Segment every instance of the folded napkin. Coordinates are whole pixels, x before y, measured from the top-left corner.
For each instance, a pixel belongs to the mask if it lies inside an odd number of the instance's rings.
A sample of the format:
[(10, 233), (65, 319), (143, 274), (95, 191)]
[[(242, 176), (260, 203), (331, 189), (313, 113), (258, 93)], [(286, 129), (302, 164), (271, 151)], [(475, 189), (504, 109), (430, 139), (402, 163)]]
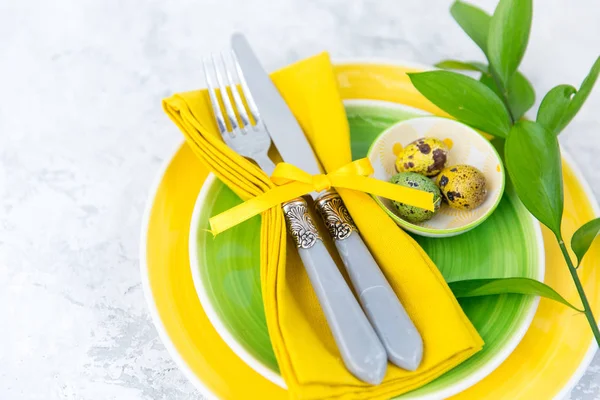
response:
[[(372, 386), (358, 380), (346, 370), (307, 276), (291, 240), (287, 240), (285, 223), (281, 209), (277, 206), (262, 214), (261, 242), (261, 285), (268, 329), (280, 370), (292, 399), (386, 399), (420, 387), (461, 363), (482, 348), (483, 341), (463, 312), (435, 265), (415, 241), (397, 226), (367, 194), (346, 189), (338, 189), (364, 240), (423, 337), (424, 353), (422, 364), (417, 371), (409, 372), (389, 364), (383, 384)], [(273, 74), (272, 78), (300, 123), (326, 171), (330, 172), (351, 162), (350, 137), (348, 124), (329, 57), (324, 53), (292, 65)], [(227, 147), (221, 139), (214, 121), (207, 92), (203, 90), (177, 94), (163, 101), (164, 110), (183, 133), (192, 149), (207, 167), (244, 200), (265, 192), (275, 185), (260, 169)]]

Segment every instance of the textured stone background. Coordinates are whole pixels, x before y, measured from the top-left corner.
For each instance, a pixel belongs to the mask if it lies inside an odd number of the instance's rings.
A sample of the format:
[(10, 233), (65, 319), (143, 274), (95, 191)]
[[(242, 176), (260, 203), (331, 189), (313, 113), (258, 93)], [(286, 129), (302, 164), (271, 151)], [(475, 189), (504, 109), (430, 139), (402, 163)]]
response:
[[(140, 220), (149, 187), (162, 162), (181, 136), (162, 113), (159, 100), (169, 94), (202, 86), (201, 55), (224, 48), (233, 30), (245, 31), (270, 70), (325, 49), (335, 56), (374, 56), (433, 63), (444, 58), (481, 59), (481, 55), (449, 16), (450, 0), (192, 0), (95, 0), (0, 0), (0, 322), (0, 400), (101, 399), (197, 399), (201, 398), (172, 363), (151, 322), (140, 285), (138, 258)], [(559, 83), (579, 84), (600, 51), (600, 10), (597, 0), (536, 0), (532, 39), (522, 68), (540, 94)], [(582, 168), (596, 195), (600, 195), (600, 116), (600, 87), (561, 139)], [(572, 399), (600, 398), (600, 360), (598, 356), (572, 394)], [(490, 11), (496, 0), (474, 1)]]

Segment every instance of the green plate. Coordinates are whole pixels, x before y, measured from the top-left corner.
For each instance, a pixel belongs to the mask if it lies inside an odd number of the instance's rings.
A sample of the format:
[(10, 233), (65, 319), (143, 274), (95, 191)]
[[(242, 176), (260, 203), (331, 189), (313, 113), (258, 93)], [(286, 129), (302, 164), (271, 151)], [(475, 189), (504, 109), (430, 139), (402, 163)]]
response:
[[(222, 183), (213, 177), (206, 180), (196, 206), (198, 211), (192, 223), (190, 256), (195, 285), (204, 308), (214, 326), (226, 342), (245, 362), (274, 383), (284, 386), (270, 342), (261, 297), (259, 266), (260, 218), (256, 217), (221, 234), (214, 239), (208, 231), (210, 217), (241, 203), (240, 199)], [(543, 280), (544, 253), (540, 229), (507, 185), (504, 196), (494, 214), (480, 226), (462, 235), (448, 238), (414, 237), (436, 264), (447, 281), (496, 277), (526, 277)], [(530, 296), (512, 295), (498, 295), (460, 300), (461, 306), (484, 340), (484, 349), (462, 364), (429, 384), (399, 398), (439, 398), (452, 392), (450, 388), (459, 386), (463, 389), (479, 381), (499, 365), (514, 349), (525, 333), (536, 310), (538, 299)], [(383, 131), (393, 124), (423, 114), (412, 109), (390, 103), (370, 101), (347, 101), (346, 108), (351, 130), (352, 155), (354, 159), (365, 157), (371, 142)]]

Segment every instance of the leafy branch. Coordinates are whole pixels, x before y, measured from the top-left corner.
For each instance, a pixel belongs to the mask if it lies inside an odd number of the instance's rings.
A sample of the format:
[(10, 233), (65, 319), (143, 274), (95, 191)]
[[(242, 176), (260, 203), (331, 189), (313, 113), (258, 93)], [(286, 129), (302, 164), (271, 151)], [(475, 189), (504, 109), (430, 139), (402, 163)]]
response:
[[(481, 9), (461, 1), (456, 1), (449, 10), (455, 20), (484, 53), (487, 63), (450, 60), (440, 62), (435, 66), (448, 70), (471, 71), (480, 73), (479, 80), (454, 72), (440, 70), (409, 74), (412, 84), (430, 101), (457, 119), (494, 136), (504, 142), (504, 156), (507, 171), (518, 195), (524, 205), (537, 219), (554, 233), (582, 303), (584, 312), (596, 340), (600, 346), (600, 332), (577, 272), (582, 260), (600, 230), (600, 218), (587, 223), (577, 230), (571, 239), (571, 249), (577, 257), (577, 265), (573, 263), (561, 233), (564, 202), (564, 197), (560, 147), (557, 136), (572, 120), (585, 102), (600, 73), (600, 56), (596, 61), (578, 90), (570, 85), (558, 85), (545, 95), (540, 105), (535, 121), (524, 120), (523, 116), (535, 104), (535, 93), (530, 83), (518, 69), (527, 47), (532, 21), (532, 0), (500, 0), (492, 16)], [(489, 289), (498, 283), (481, 282), (481, 286)], [(501, 283), (506, 291), (510, 282)], [(542, 291), (528, 293), (544, 295)], [(473, 293), (483, 293), (475, 289)]]

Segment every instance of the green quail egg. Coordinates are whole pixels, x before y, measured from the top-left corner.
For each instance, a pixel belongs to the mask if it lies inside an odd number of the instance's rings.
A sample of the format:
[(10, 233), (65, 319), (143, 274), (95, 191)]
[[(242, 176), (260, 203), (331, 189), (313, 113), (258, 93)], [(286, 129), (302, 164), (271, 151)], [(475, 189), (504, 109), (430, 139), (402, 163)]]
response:
[(414, 141), (408, 145), (397, 155), (396, 164), (396, 168), (398, 172), (415, 172), (427, 176), (435, 176), (446, 166), (447, 160), (448, 146), (442, 141), (436, 138), (431, 138), (425, 137)]
[(476, 168), (468, 165), (458, 165), (444, 168), (437, 178), (437, 183), (444, 198), (452, 208), (464, 210), (471, 210), (480, 206), (484, 201), (487, 195), (486, 182), (484, 174)]
[(402, 172), (395, 175), (391, 178), (391, 182), (402, 186), (416, 189), (432, 193), (434, 194), (434, 212), (395, 201), (393, 203), (397, 210), (400, 217), (409, 222), (414, 223), (423, 222), (432, 218), (439, 210), (442, 198), (439, 189), (431, 179), (417, 173), (411, 172)]

